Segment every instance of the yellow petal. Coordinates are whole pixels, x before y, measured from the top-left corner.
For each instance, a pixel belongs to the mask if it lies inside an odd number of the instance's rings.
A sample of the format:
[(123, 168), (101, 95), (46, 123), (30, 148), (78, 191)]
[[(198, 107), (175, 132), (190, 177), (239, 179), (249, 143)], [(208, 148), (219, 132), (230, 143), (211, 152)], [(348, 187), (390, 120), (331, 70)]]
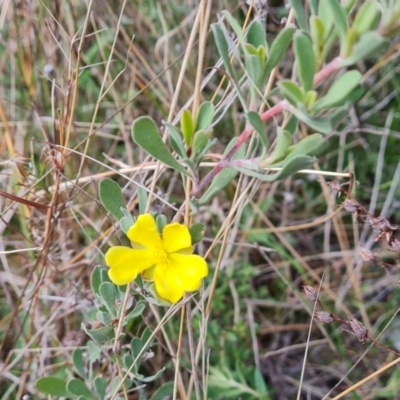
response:
[(208, 275), (208, 267), (206, 261), (201, 256), (197, 255), (184, 255), (176, 253), (174, 254), (170, 254), (169, 257), (170, 263), (167, 270), (172, 272), (177, 278), (181, 287), (187, 292), (194, 291), (198, 290), (201, 284), (201, 279)]
[(162, 266), (157, 265), (154, 271), (154, 281), (156, 290), (158, 295), (162, 298), (171, 302), (172, 303), (176, 303), (183, 297), (184, 291), (179, 282), (174, 274), (167, 273), (167, 269)]
[(160, 235), (157, 230), (156, 226), (156, 222), (151, 214), (141, 214), (138, 218), (134, 225), (128, 230), (127, 235), (132, 242), (137, 243), (148, 249), (162, 248), (162, 241)]
[(165, 226), (163, 230), (163, 238), (164, 250), (168, 253), (174, 253), (180, 250), (188, 248), (191, 246), (191, 236), (188, 228), (184, 225), (177, 223), (173, 223)]
[(137, 276), (140, 273), (144, 270), (152, 266), (155, 262), (152, 252), (144, 249), (133, 249), (122, 246), (116, 246), (110, 248), (105, 255), (106, 265), (111, 268), (108, 272), (110, 279), (115, 285), (125, 285), (132, 282)]
[(198, 290), (200, 287), (202, 278), (208, 275), (208, 269), (206, 261), (201, 257), (197, 255), (184, 255), (176, 253), (169, 255), (169, 265), (160, 264), (155, 267), (153, 274), (153, 278), (158, 295), (162, 298), (174, 303), (178, 302), (182, 297), (184, 293)]

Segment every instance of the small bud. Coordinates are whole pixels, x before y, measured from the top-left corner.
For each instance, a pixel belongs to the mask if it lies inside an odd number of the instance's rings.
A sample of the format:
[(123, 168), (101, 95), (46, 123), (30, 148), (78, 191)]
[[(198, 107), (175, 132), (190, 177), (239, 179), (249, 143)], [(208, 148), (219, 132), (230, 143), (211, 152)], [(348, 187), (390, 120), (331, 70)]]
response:
[(361, 343), (365, 343), (368, 338), (368, 332), (364, 325), (353, 317), (348, 317), (348, 321), (351, 329)]
[(320, 322), (323, 323), (328, 324), (334, 321), (334, 319), (331, 313), (326, 311), (317, 311), (314, 318)]
[(312, 287), (307, 285), (303, 287), (304, 292), (308, 299), (313, 302), (317, 301), (317, 291)]
[(356, 213), (360, 211), (361, 205), (354, 199), (346, 199), (343, 203), (345, 210), (351, 213)]

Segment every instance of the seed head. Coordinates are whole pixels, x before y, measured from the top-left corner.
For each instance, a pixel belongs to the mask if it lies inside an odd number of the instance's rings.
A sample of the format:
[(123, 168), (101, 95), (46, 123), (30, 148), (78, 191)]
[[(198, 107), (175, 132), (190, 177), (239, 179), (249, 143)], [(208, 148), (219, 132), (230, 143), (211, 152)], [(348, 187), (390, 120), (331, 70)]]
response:
[(306, 286), (303, 287), (304, 292), (308, 299), (312, 302), (318, 301), (317, 300), (317, 291), (311, 286), (306, 285)]
[(361, 343), (365, 343), (368, 338), (368, 332), (364, 325), (353, 317), (348, 317), (348, 322), (353, 332)]
[(331, 313), (326, 311), (317, 311), (314, 318), (320, 322), (323, 323), (328, 324), (334, 321), (334, 319)]
[(353, 199), (346, 199), (343, 203), (345, 210), (351, 213), (356, 213), (356, 214), (361, 210), (361, 206), (359, 202), (357, 200)]

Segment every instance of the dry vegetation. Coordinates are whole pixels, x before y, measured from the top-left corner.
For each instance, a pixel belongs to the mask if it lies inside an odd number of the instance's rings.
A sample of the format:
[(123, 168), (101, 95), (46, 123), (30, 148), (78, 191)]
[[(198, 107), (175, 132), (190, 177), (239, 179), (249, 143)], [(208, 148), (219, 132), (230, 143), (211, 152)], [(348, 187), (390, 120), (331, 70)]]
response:
[[(98, 199), (98, 181), (109, 176), (120, 184), (130, 210), (137, 216), (137, 184), (144, 185), (152, 195), (151, 211), (164, 213), (170, 221), (186, 196), (179, 174), (158, 167), (156, 161), (135, 146), (131, 138), (131, 122), (141, 115), (150, 115), (160, 126), (163, 119), (176, 123), (181, 109), (192, 106), (193, 96), (199, 87), (197, 68), (200, 44), (206, 39), (202, 73), (205, 84), (201, 100), (216, 99), (219, 109), (226, 111), (214, 131), (218, 144), (206, 161), (218, 161), (229, 140), (241, 132), (244, 122), (239, 103), (230, 104), (226, 82), (219, 88), (224, 71), (213, 68), (219, 59), (211, 33), (206, 30), (190, 38), (198, 11), (196, 1), (43, 1), (2, 2), (0, 60), (0, 189), (0, 394), (3, 399), (50, 399), (36, 390), (36, 379), (46, 376), (72, 377), (72, 352), (79, 347), (86, 351), (88, 338), (80, 327), (96, 328), (96, 303), (89, 282), (95, 265), (104, 264), (103, 255), (110, 245), (127, 242), (115, 221), (104, 209)], [(378, 62), (360, 63), (365, 93), (341, 126), (329, 136), (329, 146), (315, 167), (333, 175), (298, 174), (282, 182), (266, 183), (242, 175), (199, 211), (194, 220), (206, 224), (205, 237), (197, 251), (207, 255), (211, 272), (204, 285), (203, 300), (192, 304), (194, 340), (197, 344), (200, 326), (207, 331), (202, 360), (198, 365), (200, 386), (208, 384), (210, 399), (296, 399), (332, 398), (378, 371), (352, 393), (354, 399), (400, 398), (399, 369), (383, 367), (400, 360), (398, 265), (399, 261), (399, 183), (400, 176), (399, 43), (395, 41)], [(142, 362), (141, 373), (149, 377), (166, 365), (165, 373), (145, 387), (133, 385), (126, 399), (148, 399), (163, 384), (178, 379), (178, 399), (192, 386), (189, 336), (183, 334), (179, 374), (174, 367), (179, 335), (180, 315), (178, 311), (158, 333), (147, 360)], [(147, 305), (143, 315), (124, 328), (128, 336), (140, 336), (146, 327), (154, 330), (167, 308)], [(219, 11), (226, 9), (245, 22), (248, 5), (220, 0), (213, 2), (208, 22), (215, 22)], [(119, 373), (109, 348), (104, 348), (93, 370), (108, 379), (116, 379)], [(272, 9), (267, 38), (274, 38), (281, 27), (278, 22), (288, 11), (280, 6)], [(219, 273), (207, 320), (197, 306), (205, 307), (216, 265)], [(327, 181), (349, 182), (348, 173), (353, 173), (356, 181), (345, 208), (335, 212), (346, 196), (349, 186), (338, 186)], [(328, 325), (312, 320), (313, 304), (302, 291), (305, 284), (318, 299), (317, 318)], [(277, 77), (291, 77), (293, 56), (289, 54), (277, 72)], [(354, 317), (368, 331), (358, 337), (349, 331)], [(266, 128), (272, 144), (279, 117)], [(200, 28), (207, 23), (207, 15), (200, 16)], [(260, 395), (265, 384), (269, 394)], [(300, 135), (308, 130), (302, 125)]]

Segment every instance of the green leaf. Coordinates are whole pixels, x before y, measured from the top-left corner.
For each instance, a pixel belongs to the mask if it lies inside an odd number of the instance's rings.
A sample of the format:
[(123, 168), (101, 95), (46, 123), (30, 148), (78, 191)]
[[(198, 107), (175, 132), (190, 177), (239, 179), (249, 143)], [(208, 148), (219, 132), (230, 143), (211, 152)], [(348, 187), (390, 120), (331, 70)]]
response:
[(349, 66), (354, 64), (360, 61), (371, 57), (382, 51), (386, 48), (389, 43), (389, 39), (383, 37), (376, 31), (369, 31), (363, 34), (362, 34), (360, 38), (353, 48), (350, 56), (343, 60), (341, 66)]
[(194, 223), (196, 224), (192, 224), (189, 229), (192, 241), (192, 245), (193, 245), (199, 242), (203, 239), (205, 230), (205, 225), (201, 223)]
[(300, 87), (295, 83), (293, 81), (287, 80), (280, 80), (282, 81), (278, 82), (278, 86), (280, 89), (282, 96), (293, 105), (295, 106), (299, 103), (304, 103), (305, 101), (305, 97), (304, 93)]
[(200, 130), (196, 132), (195, 131), (192, 149), (192, 158), (196, 158), (197, 155), (202, 152), (203, 149), (207, 144), (213, 131), (212, 129), (207, 129), (209, 130)]
[(254, 377), (255, 389), (260, 393), (268, 393), (267, 387), (263, 376), (262, 375), (261, 371), (257, 368), (255, 368), (254, 373)]
[(261, 142), (263, 146), (263, 150), (267, 150), (268, 146), (266, 131), (264, 123), (262, 122), (261, 118), (257, 112), (253, 111), (249, 111), (246, 115), (246, 118), (251, 125), (258, 134), (260, 138)]
[(138, 379), (142, 382), (147, 383), (154, 381), (160, 377), (165, 370), (166, 367), (164, 366), (161, 370), (157, 371), (157, 373), (155, 375), (141, 378), (142, 379)]
[(101, 353), (102, 355), (101, 349), (94, 341), (90, 340), (88, 340), (87, 345), (88, 357), (90, 362), (93, 363), (96, 361), (99, 361), (101, 358)]
[(380, 13), (377, 7), (376, 1), (372, 0), (368, 0), (363, 3), (359, 8), (353, 23), (352, 28), (360, 35), (370, 30), (374, 29), (379, 18)]
[(227, 41), (223, 31), (220, 26), (216, 24), (212, 24), (211, 26), (219, 55), (222, 57), (223, 63), (228, 74), (230, 76), (237, 82), (236, 75), (232, 67), (230, 60), (229, 53), (228, 49), (229, 49)]
[(328, 92), (325, 96), (318, 100), (314, 105), (313, 110), (318, 111), (327, 108), (331, 108), (339, 106), (344, 104), (348, 97), (351, 93), (358, 85), (362, 78), (362, 74), (358, 70), (346, 71), (338, 80), (333, 83)]
[[(144, 345), (148, 340), (151, 336), (152, 335), (152, 331), (148, 328), (145, 328), (143, 332), (142, 333), (141, 337), (141, 341), (143, 344)], [(146, 346), (149, 347), (154, 339), (154, 336), (153, 338), (149, 344)]]
[(97, 376), (93, 381), (93, 387), (97, 394), (100, 399), (105, 399), (106, 397), (107, 381), (101, 376)]
[(307, 113), (305, 107), (299, 104), (297, 108), (292, 107), (290, 110), (297, 118), (305, 123), (310, 127), (318, 132), (322, 133), (327, 134), (331, 133), (333, 128), (330, 117), (313, 117)]
[(348, 27), (347, 22), (347, 15), (345, 10), (340, 3), (336, 0), (328, 0), (327, 4), (333, 16), (334, 24), (336, 27), (340, 37), (341, 45), (345, 46), (347, 34)]
[(116, 288), (115, 285), (110, 282), (105, 282), (100, 285), (100, 294), (102, 298), (102, 302), (105, 306), (112, 317), (112, 318), (116, 318), (116, 315), (115, 302), (117, 298)]
[(251, 24), (249, 26), (247, 33), (247, 43), (251, 44), (256, 50), (259, 46), (266, 47), (267, 45), (265, 28), (261, 22), (257, 20), (253, 20)]
[(334, 18), (334, 16), (330, 9), (329, 5), (327, 4), (332, 1), (330, 0), (320, 0), (319, 3), (318, 12), (318, 16), (323, 23), (324, 25), (324, 40), (325, 38), (326, 40), (330, 33), (333, 26)]
[[(298, 171), (302, 169), (306, 169), (311, 167), (315, 161), (315, 158), (310, 156), (304, 155), (297, 155), (284, 161), (282, 165), (282, 169), (276, 173), (272, 174), (265, 174), (249, 169), (240, 167), (236, 167), (238, 171), (247, 175), (253, 177), (257, 178), (263, 181), (271, 182), (284, 179), (292, 175)], [(265, 168), (268, 170), (268, 167)]]
[(297, 62), (298, 68), (298, 72), (299, 78), (302, 84), (305, 91), (306, 92), (312, 89), (314, 85), (313, 83), (315, 72), (315, 61), (312, 43), (309, 36), (305, 33), (300, 31), (295, 34), (293, 43), (295, 56)]
[(125, 316), (126, 321), (127, 320), (135, 318), (141, 315), (143, 312), (145, 308), (146, 304), (144, 301), (139, 301), (135, 306), (135, 308)]
[(322, 64), (322, 55), (324, 50), (325, 42), (325, 28), (324, 23), (319, 17), (315, 16), (310, 16), (310, 34), (312, 39), (314, 55), (318, 65)]
[(124, 203), (120, 186), (115, 182), (111, 179), (105, 178), (100, 181), (99, 186), (99, 197), (101, 202), (108, 212), (109, 212), (118, 220), (124, 217), (124, 215), (121, 209), (126, 209), (125, 203)]
[(245, 55), (247, 51), (245, 45), (245, 40), (243, 35), (242, 28), (238, 22), (227, 10), (224, 10), (220, 13), (224, 16), (231, 26), (237, 37), (242, 47)]
[(85, 368), (84, 370), (83, 352), (81, 349), (77, 348), (72, 352), (72, 359), (75, 370), (83, 379), (86, 377)]
[(308, 4), (309, 4), (310, 10), (312, 14), (313, 15), (317, 14), (318, 8), (318, 1), (320, 0), (307, 0)]
[[(213, 197), (230, 183), (237, 175), (237, 170), (234, 168), (225, 168), (217, 174), (206, 191), (203, 195), (199, 200), (199, 204), (204, 204), (210, 200)], [(233, 159), (243, 158), (245, 154), (245, 147), (243, 144), (232, 158)], [(236, 142), (238, 138), (234, 138), (228, 145), (223, 155), (227, 155)]]
[(146, 210), (148, 199), (148, 197), (147, 192), (145, 188), (141, 186), (138, 186), (137, 190), (138, 196), (138, 202), (139, 210), (139, 214), (143, 214), (147, 211)]
[(252, 82), (256, 87), (260, 87), (262, 83), (261, 81), (262, 71), (262, 63), (258, 55), (254, 55), (248, 54), (245, 56), (245, 60), (246, 70)]
[(184, 143), (182, 139), (182, 134), (176, 127), (171, 124), (167, 122), (163, 121), (163, 124), (167, 127), (168, 131), (167, 130), (168, 140), (173, 150), (179, 155), (183, 158), (186, 157), (186, 152)]
[(204, 130), (208, 129), (212, 123), (214, 117), (215, 111), (215, 109), (214, 104), (208, 101), (204, 101), (200, 106), (197, 113), (196, 120), (196, 124), (195, 131)]
[(98, 301), (101, 296), (100, 295), (100, 291), (99, 289), (102, 282), (102, 271), (105, 271), (104, 267), (98, 265), (94, 267), (94, 268), (91, 275), (91, 287), (93, 292), (98, 299)]
[(124, 217), (119, 220), (120, 226), (123, 232), (126, 234), (132, 225), (134, 224), (135, 220), (127, 209), (123, 208), (121, 210), (124, 216)]
[(88, 330), (84, 324), (82, 324), (82, 328), (85, 332), (93, 341), (99, 345), (101, 345), (110, 340), (114, 338), (114, 331), (113, 327), (109, 326), (101, 327), (103, 328)]
[(286, 155), (288, 149), (292, 142), (292, 135), (286, 130), (284, 130), (278, 126), (276, 142), (275, 148), (273, 154), (262, 162), (263, 165), (267, 165), (275, 163), (283, 159)]
[(269, 78), (268, 77), (274, 67), (276, 67), (283, 59), (286, 54), (296, 28), (290, 26), (283, 29), (278, 35), (273, 42), (271, 46), (269, 54), (265, 67), (263, 75), (263, 79)]
[(164, 400), (173, 394), (174, 384), (174, 382), (167, 382), (162, 385), (155, 391), (150, 399), (151, 400)]
[(175, 170), (186, 175), (186, 172), (183, 166), (179, 164), (171, 154), (159, 135), (158, 129), (154, 121), (149, 116), (143, 116), (135, 120), (132, 125), (132, 137), (135, 143), (152, 156)]
[(78, 379), (71, 379), (67, 384), (67, 390), (74, 395), (79, 396), (83, 396), (89, 399), (93, 400), (97, 400), (95, 395), (88, 389), (84, 382)]
[(60, 397), (71, 397), (71, 393), (67, 389), (67, 384), (64, 380), (54, 377), (44, 377), (36, 380), (36, 388), (42, 393), (59, 398)]
[(324, 145), (325, 141), (321, 134), (316, 133), (311, 135), (310, 135), (303, 139), (299, 142), (293, 145), (288, 148), (288, 154), (286, 159), (299, 155), (308, 155), (313, 156), (317, 155)]
[(296, 20), (299, 26), (302, 30), (306, 30), (307, 28), (306, 20), (305, 15), (303, 4), (302, 3), (304, 2), (297, 0), (290, 0), (290, 4), (293, 9), (294, 9), (295, 13)]
[(131, 341), (130, 345), (131, 349), (131, 353), (134, 360), (142, 350), (143, 346), (141, 339), (137, 337), (134, 337)]
[(191, 144), (194, 131), (194, 123), (193, 118), (191, 113), (189, 109), (185, 109), (182, 111), (181, 118), (181, 130), (187, 146)]
[(156, 223), (157, 229), (160, 234), (162, 234), (164, 227), (167, 225), (168, 221), (166, 216), (162, 214), (159, 214), (156, 218)]

